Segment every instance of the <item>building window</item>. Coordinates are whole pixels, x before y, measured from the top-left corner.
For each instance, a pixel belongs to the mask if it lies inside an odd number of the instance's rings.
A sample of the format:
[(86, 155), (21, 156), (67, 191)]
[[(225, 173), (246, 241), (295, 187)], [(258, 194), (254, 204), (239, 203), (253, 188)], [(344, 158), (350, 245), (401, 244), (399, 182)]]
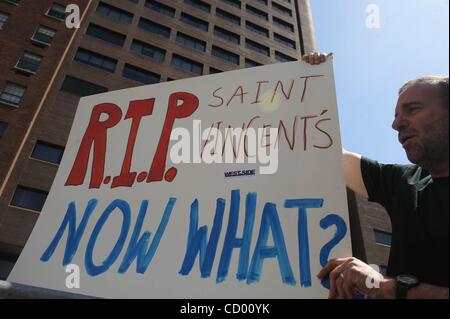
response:
[(61, 90), (82, 97), (102, 93), (109, 91), (107, 88), (75, 77), (70, 76), (66, 76), (64, 81), (61, 87)]
[(199, 50), (199, 51), (204, 52), (206, 51), (206, 42), (184, 34), (180, 32), (178, 32), (176, 38), (176, 42), (188, 48)]
[(245, 68), (250, 68), (255, 67), (263, 65), (262, 64), (252, 60), (246, 58), (245, 61)]
[(154, 46), (134, 39), (131, 45), (131, 51), (138, 53), (159, 62), (163, 62), (165, 58), (166, 51), (157, 47)]
[(53, 29), (40, 25), (32, 37), (32, 40), (41, 44), (43, 44), (47, 46), (50, 46), (56, 33), (57, 32)]
[(390, 233), (374, 229), (374, 231), (375, 239), (376, 243), (389, 246), (391, 245), (392, 236)]
[(21, 0), (4, 0), (5, 2), (15, 5), (19, 5), (20, 1)]
[(19, 256), (0, 253), (0, 280), (2, 280), (6, 281), (13, 268), (17, 261), (18, 257)]
[(232, 43), (236, 44), (240, 44), (240, 37), (239, 35), (232, 32), (216, 26), (214, 28), (214, 35)]
[(214, 46), (212, 48), (212, 55), (216, 57), (229, 62), (230, 63), (237, 65), (239, 65), (239, 55), (233, 53), (218, 47)]
[(211, 67), (209, 69), (209, 74), (216, 74), (221, 73), (224, 71)]
[(288, 62), (295, 61), (298, 59), (289, 56), (277, 51), (275, 51), (275, 60), (279, 62)]
[(160, 81), (160, 75), (151, 72), (137, 67), (132, 65), (126, 64), (125, 65), (123, 71), (123, 76), (127, 78), (131, 79), (144, 84), (152, 84), (159, 83)]
[(0, 30), (2, 30), (4, 25), (8, 19), (9, 15), (3, 12), (0, 12)]
[(184, 0), (184, 2), (200, 10), (204, 11), (208, 13), (210, 13), (211, 7), (208, 3), (206, 3), (200, 0)]
[(47, 15), (59, 20), (64, 20), (66, 16), (66, 11), (65, 13), (66, 7), (60, 4), (56, 3), (54, 3), (50, 8), (47, 13)]
[(274, 40), (282, 44), (283, 45), (293, 49), (297, 48), (296, 47), (295, 41), (292, 40), (280, 35), (276, 33), (274, 33)]
[(38, 55), (25, 51), (17, 63), (15, 67), (18, 70), (25, 72), (25, 73), (34, 74), (36, 73), (40, 63), (42, 59), (42, 56)]
[(126, 11), (102, 2), (100, 2), (97, 7), (97, 12), (98, 12), (107, 17), (127, 24), (131, 24), (134, 15), (133, 14)]
[(183, 57), (174, 54), (171, 63), (171, 65), (179, 69), (198, 75), (202, 75), (203, 73), (203, 65), (199, 63)]
[(86, 34), (118, 46), (122, 47), (125, 41), (126, 36), (124, 35), (110, 30), (99, 26), (94, 24), (90, 24), (86, 30)]
[(76, 53), (74, 60), (90, 65), (109, 72), (114, 73), (117, 65), (117, 60), (111, 58), (91, 51), (86, 50), (82, 48), (79, 48)]
[(266, 5), (267, 6), (268, 5), (268, 1), (266, 0), (256, 0), (256, 2), (262, 4), (262, 5)]
[(222, 19), (223, 20), (228, 22), (232, 24), (239, 25), (241, 24), (241, 20), (239, 17), (225, 11), (218, 8), (216, 10), (216, 16)]
[(273, 23), (274, 25), (279, 27), (285, 30), (292, 32), (294, 32), (294, 26), (291, 24), (283, 20), (276, 17), (273, 17)]
[(31, 155), (31, 158), (40, 160), (48, 162), (55, 164), (60, 164), (64, 152), (64, 148), (62, 147), (39, 141), (38, 140)]
[(267, 21), (268, 21), (268, 14), (260, 10), (248, 5), (246, 5), (246, 11), (250, 14), (255, 16), (260, 19)]
[(265, 37), (269, 37), (269, 30), (260, 26), (257, 25), (251, 22), (247, 21), (246, 22), (246, 29), (250, 31), (254, 32), (260, 35)]
[(0, 121), (0, 139), (2, 138), (8, 126), (8, 123)]
[(248, 39), (246, 39), (246, 48), (250, 49), (251, 50), (267, 56), (270, 56), (270, 50), (269, 48), (265, 46)]
[(140, 28), (169, 39), (170, 35), (171, 29), (162, 25), (156, 23), (152, 21), (142, 18), (141, 18), (138, 25)]
[(285, 7), (274, 2), (272, 2), (272, 9), (273, 9), (278, 12), (284, 15), (292, 17), (292, 11), (290, 9), (286, 8)]
[(7, 82), (2, 91), (0, 95), (0, 103), (3, 103), (11, 106), (18, 107), (25, 92), (26, 88), (20, 85), (15, 84), (10, 82)]
[(171, 7), (156, 1), (152, 0), (146, 0), (145, 5), (147, 7), (155, 11), (170, 17), (174, 17), (175, 15), (176, 10), (175, 9)]
[(16, 190), (13, 196), (11, 203), (12, 206), (19, 207), (36, 211), (40, 212), (42, 209), (46, 200), (48, 193), (44, 191), (26, 187), (19, 185)]
[(182, 13), (181, 16), (181, 21), (196, 28), (204, 31), (208, 31), (209, 23), (205, 21), (192, 16), (185, 13)]
[(224, 2), (232, 6), (240, 9), (241, 7), (241, 1), (239, 0), (221, 0)]

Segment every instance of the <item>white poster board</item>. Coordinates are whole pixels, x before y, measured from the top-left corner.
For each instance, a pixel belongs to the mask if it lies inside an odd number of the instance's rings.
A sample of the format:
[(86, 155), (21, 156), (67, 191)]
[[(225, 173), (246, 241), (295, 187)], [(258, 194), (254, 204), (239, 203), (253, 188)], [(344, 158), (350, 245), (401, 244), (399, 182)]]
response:
[[(351, 255), (350, 238), (332, 60), (319, 66), (311, 66), (301, 62), (284, 63), (110, 92), (81, 99), (61, 164), (43, 210), (31, 235), (8, 280), (19, 283), (87, 295), (111, 298), (324, 298), (328, 292), (316, 275), (328, 259)], [(226, 140), (225, 127), (256, 129), (255, 145), (248, 135), (240, 145), (237, 137), (234, 146), (244, 150), (245, 164), (205, 163), (202, 156), (219, 161)], [(267, 137), (269, 131), (256, 130), (270, 127), (278, 134)], [(217, 131), (223, 133), (222, 142), (218, 138)]]

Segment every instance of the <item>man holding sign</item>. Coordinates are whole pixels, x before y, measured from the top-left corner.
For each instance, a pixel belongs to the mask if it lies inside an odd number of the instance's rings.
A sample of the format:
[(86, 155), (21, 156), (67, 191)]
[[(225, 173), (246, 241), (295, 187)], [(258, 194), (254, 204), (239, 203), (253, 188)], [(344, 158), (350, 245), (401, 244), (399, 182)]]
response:
[[(413, 165), (385, 165), (344, 150), (343, 156), (347, 186), (368, 199), (382, 204), (387, 210), (392, 222), (393, 236), (389, 264), (386, 277), (374, 271), (370, 266), (355, 258), (343, 258), (330, 261), (317, 276), (321, 278), (329, 274), (330, 278), (329, 298), (354, 298), (356, 290), (376, 298), (448, 298), (449, 240), (449, 201), (448, 197), (449, 155), (448, 137), (449, 131), (449, 122), (448, 77), (423, 77), (406, 83), (400, 90), (392, 128), (397, 131), (399, 140)], [(311, 53), (303, 57), (304, 61), (313, 65), (320, 64), (327, 60), (327, 55), (320, 53)], [(374, 281), (380, 285), (373, 285)]]

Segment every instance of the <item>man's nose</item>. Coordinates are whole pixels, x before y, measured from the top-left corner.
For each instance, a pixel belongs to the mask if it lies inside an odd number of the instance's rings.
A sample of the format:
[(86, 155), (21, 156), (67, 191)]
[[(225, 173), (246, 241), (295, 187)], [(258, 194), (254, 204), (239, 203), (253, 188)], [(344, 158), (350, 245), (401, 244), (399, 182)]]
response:
[(403, 128), (407, 127), (408, 123), (406, 119), (402, 116), (398, 115), (398, 117), (397, 115), (392, 123), (392, 128), (397, 131), (398, 131)]

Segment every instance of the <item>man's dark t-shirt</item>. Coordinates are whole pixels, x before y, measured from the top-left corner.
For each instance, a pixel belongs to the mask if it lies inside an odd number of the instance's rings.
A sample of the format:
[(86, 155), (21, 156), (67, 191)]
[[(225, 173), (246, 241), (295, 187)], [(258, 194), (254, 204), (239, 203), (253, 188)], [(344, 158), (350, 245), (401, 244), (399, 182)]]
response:
[(394, 276), (402, 274), (415, 275), (422, 282), (439, 286), (448, 287), (449, 270), (449, 177), (433, 179), (427, 172), (417, 165), (385, 165), (362, 157), (361, 164), (361, 169), (364, 182), (369, 195), (369, 200), (379, 203), (385, 207), (391, 219), (392, 229), (392, 241), (387, 276)]

